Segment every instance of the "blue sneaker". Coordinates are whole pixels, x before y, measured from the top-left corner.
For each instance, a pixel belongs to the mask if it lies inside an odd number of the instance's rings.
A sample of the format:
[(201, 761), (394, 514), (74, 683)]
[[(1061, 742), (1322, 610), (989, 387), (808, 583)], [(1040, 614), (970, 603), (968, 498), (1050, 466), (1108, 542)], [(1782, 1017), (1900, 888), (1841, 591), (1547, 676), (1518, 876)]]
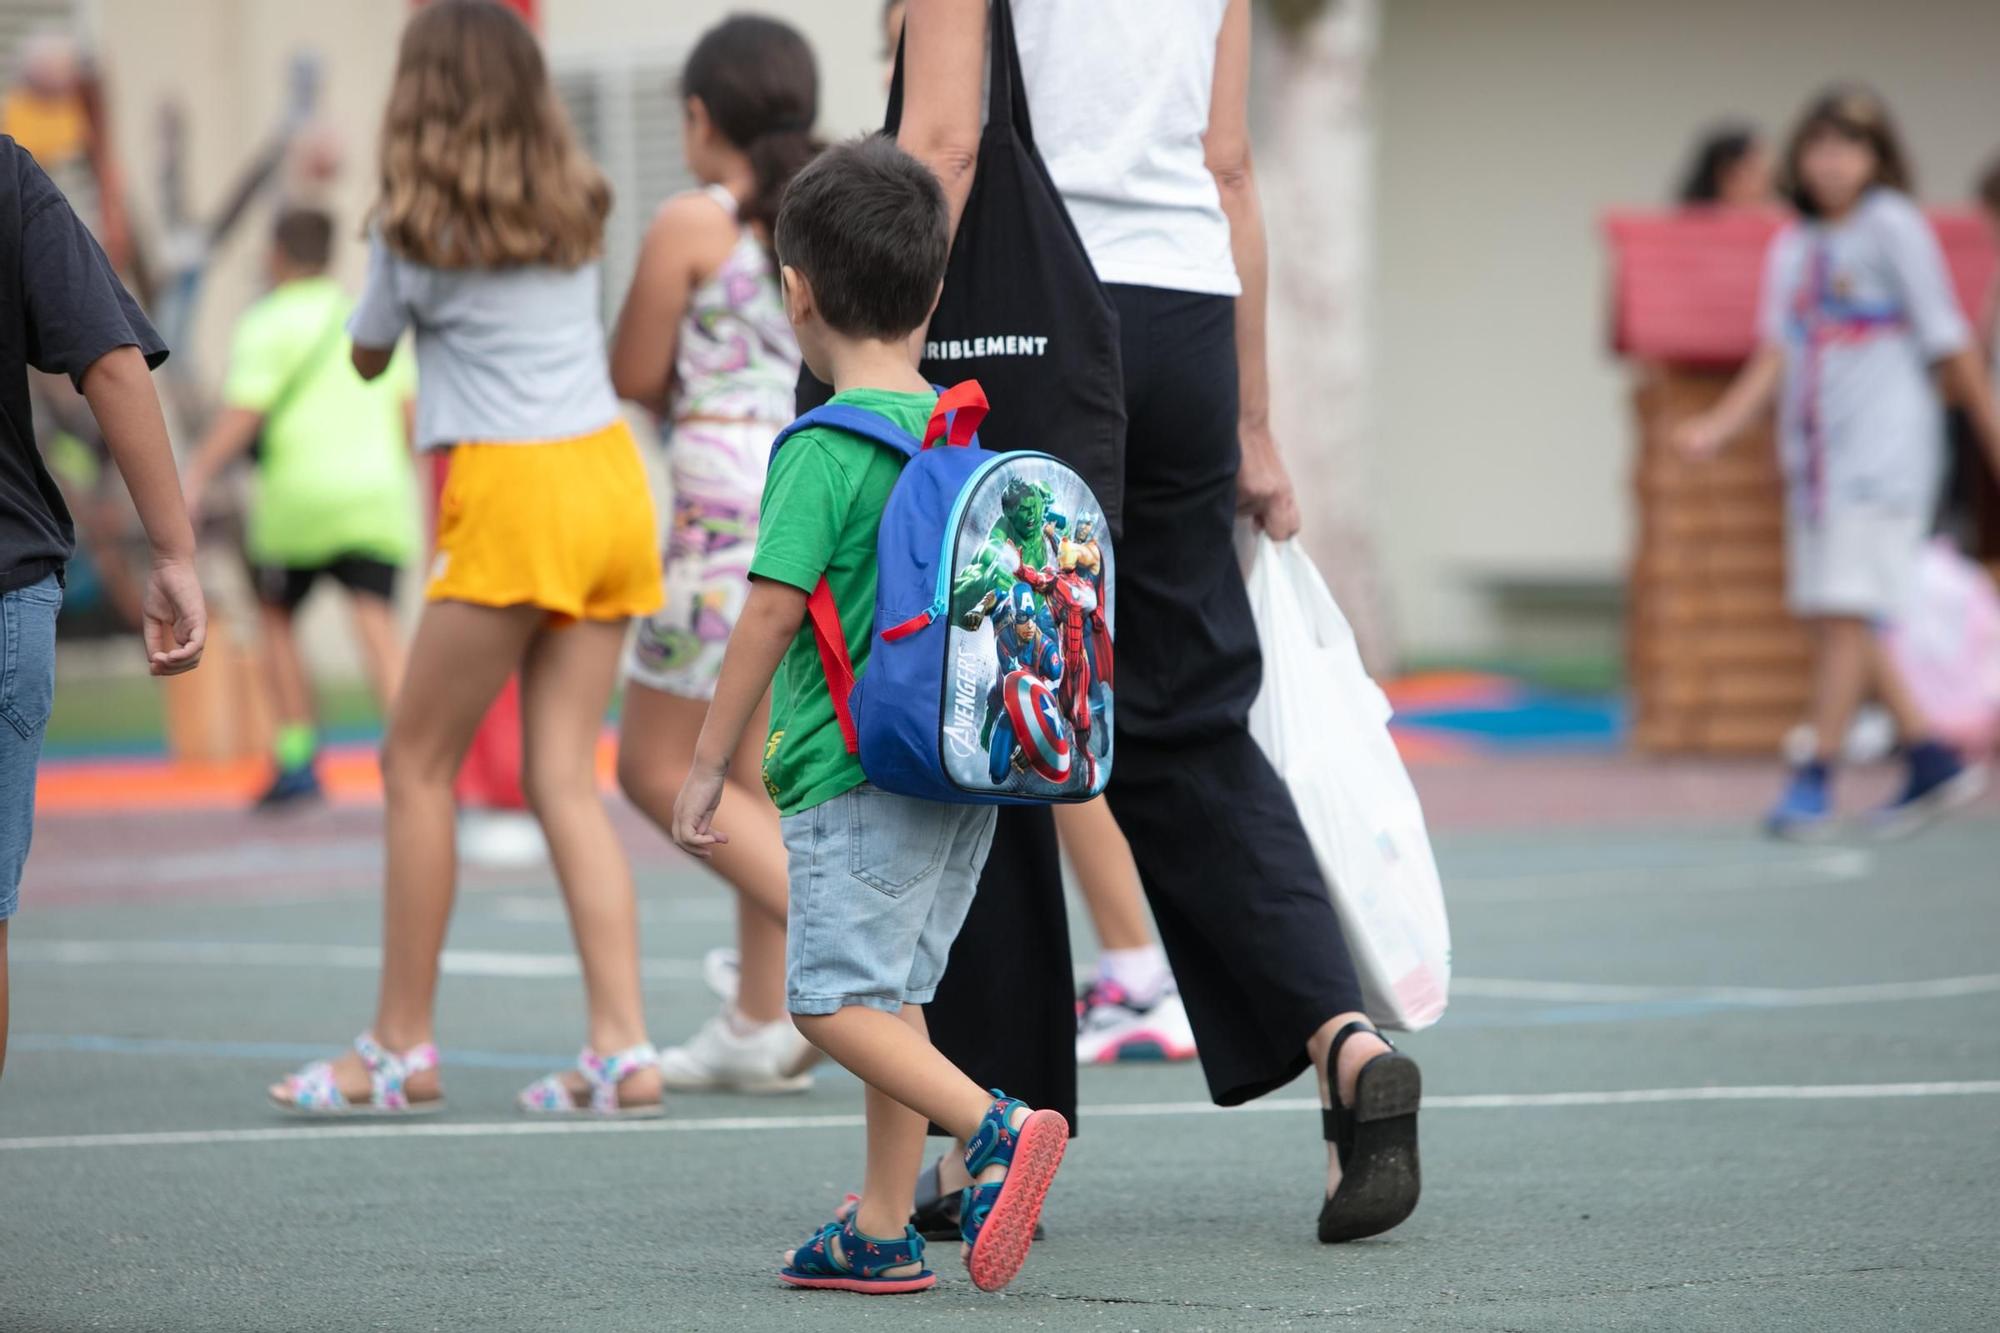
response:
[(1766, 817), (1765, 828), (1772, 836), (1795, 840), (1809, 840), (1827, 836), (1834, 828), (1828, 767), (1823, 763), (1815, 761), (1798, 767), (1779, 802)]
[(253, 808), (256, 813), (277, 813), (323, 799), (324, 793), (314, 764), (310, 763), (298, 767), (279, 771), (271, 784), (257, 800)]
[(1891, 838), (1909, 836), (1944, 815), (1976, 800), (1987, 787), (1987, 772), (1983, 764), (1968, 765), (1954, 750), (1936, 741), (1921, 741), (1908, 748), (1909, 775), (1900, 797), (1871, 814), (1867, 827), (1878, 837)]

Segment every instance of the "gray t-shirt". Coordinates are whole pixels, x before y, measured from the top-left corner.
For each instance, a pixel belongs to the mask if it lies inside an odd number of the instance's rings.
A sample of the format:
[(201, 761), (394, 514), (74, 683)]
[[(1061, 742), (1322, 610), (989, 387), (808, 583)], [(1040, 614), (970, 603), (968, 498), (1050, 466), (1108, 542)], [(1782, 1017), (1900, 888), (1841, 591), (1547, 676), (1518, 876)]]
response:
[(418, 374), (417, 443), (427, 449), (474, 442), (536, 442), (588, 434), (612, 423), (619, 411), (610, 381), (600, 314), (601, 267), (594, 261), (569, 271), (546, 266), (445, 271), (394, 255), (378, 234), (371, 237), (367, 278), (347, 328), (357, 346), (392, 347), (407, 327), (414, 330)]
[(1795, 512), (1810, 516), (1834, 507), (1926, 511), (1934, 502), (1942, 471), (1944, 436), (1943, 408), (1931, 374), (1934, 363), (1966, 347), (1970, 337), (1935, 235), (1917, 207), (1900, 192), (1877, 187), (1848, 216), (1832, 224), (1806, 219), (1781, 231), (1767, 252), (1760, 307), (1760, 337), (1786, 350), (1786, 373), (1780, 411), (1780, 450)]

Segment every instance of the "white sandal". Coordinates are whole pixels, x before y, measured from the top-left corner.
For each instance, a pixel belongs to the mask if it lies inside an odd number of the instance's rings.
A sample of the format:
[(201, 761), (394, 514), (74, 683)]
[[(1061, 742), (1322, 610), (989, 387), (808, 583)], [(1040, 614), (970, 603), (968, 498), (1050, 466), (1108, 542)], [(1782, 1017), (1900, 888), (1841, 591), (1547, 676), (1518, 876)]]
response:
[(444, 1109), (443, 1093), (424, 1099), (411, 1099), (406, 1084), (411, 1075), (438, 1069), (439, 1057), (435, 1044), (427, 1042), (400, 1054), (384, 1049), (371, 1032), (358, 1035), (353, 1045), (370, 1074), (371, 1091), (368, 1102), (353, 1103), (341, 1092), (331, 1062), (318, 1060), (287, 1076), (282, 1083), (283, 1094), (272, 1091), (271, 1102), (285, 1113), (320, 1118), (375, 1116), (380, 1117), (433, 1113)]
[(544, 1076), (518, 1094), (519, 1109), (532, 1115), (583, 1116), (615, 1118), (658, 1118), (666, 1113), (663, 1100), (625, 1104), (620, 1098), (619, 1085), (634, 1073), (659, 1066), (659, 1052), (648, 1042), (605, 1057), (586, 1047), (580, 1053), (576, 1068), (586, 1082), (587, 1100), (579, 1105), (578, 1096), (560, 1073)]

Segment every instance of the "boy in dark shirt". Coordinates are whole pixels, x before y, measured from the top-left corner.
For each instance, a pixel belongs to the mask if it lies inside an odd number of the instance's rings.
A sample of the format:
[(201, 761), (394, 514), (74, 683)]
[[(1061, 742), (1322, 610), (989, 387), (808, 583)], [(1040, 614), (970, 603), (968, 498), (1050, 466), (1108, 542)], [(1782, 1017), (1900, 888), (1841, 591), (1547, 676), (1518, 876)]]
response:
[(0, 624), (0, 819), (0, 1069), (4, 1069), (7, 1022), (7, 934), (32, 833), (36, 767), (53, 699), (55, 631), (64, 568), (75, 547), (71, 518), (33, 441), (28, 368), (68, 375), (87, 401), (134, 503), (153, 553), (143, 597), (145, 645), (152, 675), (176, 675), (197, 665), (205, 639), (205, 608), (193, 565), (194, 543), (165, 426), (149, 374), (168, 354), (158, 335), (118, 280), (102, 250), (40, 167), (11, 139), (0, 135)]

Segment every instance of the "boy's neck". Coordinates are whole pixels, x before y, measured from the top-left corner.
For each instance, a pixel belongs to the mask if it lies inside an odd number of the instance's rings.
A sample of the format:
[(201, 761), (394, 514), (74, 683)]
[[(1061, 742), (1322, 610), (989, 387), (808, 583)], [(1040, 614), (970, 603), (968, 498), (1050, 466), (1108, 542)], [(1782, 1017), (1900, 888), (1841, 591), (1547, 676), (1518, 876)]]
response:
[(859, 389), (870, 389), (916, 393), (930, 392), (932, 387), (912, 362), (908, 340), (846, 339), (842, 338), (827, 353), (835, 393)]

